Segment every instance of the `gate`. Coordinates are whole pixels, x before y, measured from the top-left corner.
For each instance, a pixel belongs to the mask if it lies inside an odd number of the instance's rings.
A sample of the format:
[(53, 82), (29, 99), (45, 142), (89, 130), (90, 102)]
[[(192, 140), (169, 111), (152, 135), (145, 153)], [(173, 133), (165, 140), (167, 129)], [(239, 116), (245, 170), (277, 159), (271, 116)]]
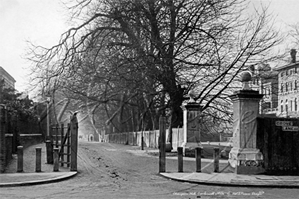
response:
[[(68, 168), (69, 166), (71, 171), (77, 171), (77, 161), (78, 139), (78, 123), (77, 118), (75, 113), (71, 118), (69, 123), (65, 126), (64, 124), (58, 125), (58, 124), (50, 126), (50, 139), (52, 147), (52, 148), (55, 147), (59, 149), (59, 163), (60, 163), (62, 167), (66, 165)], [(49, 149), (52, 151), (52, 158), (53, 156), (53, 149)]]
[(264, 159), (264, 163), (266, 174), (298, 175), (299, 169), (299, 123), (298, 119), (288, 118), (269, 118), (257, 117), (258, 124), (257, 129), (257, 148), (262, 152)]
[(71, 157), (70, 149), (71, 147), (70, 140), (70, 125), (69, 123), (66, 127), (63, 123), (60, 127), (57, 123), (57, 125), (51, 127), (51, 133), (53, 136), (53, 145), (57, 148), (59, 148), (59, 163), (61, 163), (61, 166), (67, 165), (65, 166), (69, 167), (70, 165), (70, 155)]

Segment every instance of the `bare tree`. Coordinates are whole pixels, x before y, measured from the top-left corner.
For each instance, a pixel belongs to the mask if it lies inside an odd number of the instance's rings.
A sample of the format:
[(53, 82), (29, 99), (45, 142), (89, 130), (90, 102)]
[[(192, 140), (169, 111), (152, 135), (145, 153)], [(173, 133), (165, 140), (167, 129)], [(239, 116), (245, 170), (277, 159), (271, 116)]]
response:
[[(147, 114), (154, 118), (160, 110), (169, 110), (170, 116), (170, 122), (169, 129), (182, 125), (182, 111), (180, 107), (185, 99), (184, 95), (192, 88), (198, 92), (197, 100), (203, 105), (203, 113), (208, 108), (228, 114), (224, 108), (228, 105), (228, 92), (239, 73), (245, 68), (246, 64), (255, 64), (276, 59), (277, 55), (270, 54), (270, 50), (282, 40), (273, 28), (265, 7), (250, 18), (242, 14), (247, 5), (245, 0), (211, 0), (203, 1), (181, 0), (108, 0), (99, 1), (87, 0), (82, 0), (69, 7), (73, 12), (73, 17), (78, 20), (83, 19), (79, 25), (70, 29), (62, 35), (58, 44), (50, 48), (34, 46), (31, 59), (35, 62), (36, 79), (38, 83), (67, 89), (79, 99), (83, 98), (108, 105), (109, 112), (108, 120), (112, 121), (118, 113), (120, 118), (118, 122), (123, 123), (124, 110), (127, 117), (133, 117), (138, 111), (142, 122)], [(217, 114), (218, 118), (222, 118), (222, 114)]]
[(292, 47), (292, 48), (296, 48), (299, 49), (299, 23), (295, 23), (297, 24), (293, 24), (289, 26), (290, 31), (288, 32), (288, 36), (291, 38), (292, 42), (291, 42), (293, 46)]

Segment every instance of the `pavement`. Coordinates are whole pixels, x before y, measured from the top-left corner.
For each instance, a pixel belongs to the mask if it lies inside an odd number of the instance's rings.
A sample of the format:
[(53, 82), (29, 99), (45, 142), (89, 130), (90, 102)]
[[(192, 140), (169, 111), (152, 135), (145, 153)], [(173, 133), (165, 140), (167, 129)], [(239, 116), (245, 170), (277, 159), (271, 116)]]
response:
[(197, 172), (189, 173), (169, 173), (160, 173), (160, 175), (173, 180), (184, 182), (210, 185), (227, 186), (244, 186), (249, 187), (251, 186), (256, 187), (289, 188), (299, 188), (299, 176), (281, 176), (259, 175), (241, 175), (233, 173), (195, 173)]
[[(34, 145), (24, 149), (24, 153), (23, 172), (17, 172), (17, 156), (13, 154), (13, 158), (10, 163), (6, 168), (5, 173), (0, 173), (0, 187), (28, 186), (31, 185), (50, 183), (56, 182), (68, 179), (75, 176), (78, 173), (73, 171), (71, 172), (69, 167), (59, 167), (59, 171), (53, 173), (53, 164), (46, 164), (46, 151), (45, 143)], [(42, 172), (35, 172), (35, 147), (42, 147)]]
[[(176, 181), (192, 183), (209, 185), (228, 186), (234, 186), (257, 187), (284, 188), (299, 188), (299, 176), (284, 176), (262, 175), (247, 175), (235, 174), (232, 168), (230, 172), (229, 169), (224, 169), (226, 170), (219, 173), (211, 172), (207, 173), (207, 172), (163, 172), (158, 174), (169, 179), (176, 180)], [(213, 166), (213, 159), (205, 158), (201, 158), (201, 163), (208, 163), (200, 169), (202, 170), (206, 167)], [(226, 167), (228, 164), (228, 160), (220, 159), (219, 162), (220, 166)], [(159, 152), (156, 148), (156, 150), (147, 150), (147, 154), (158, 154)], [(195, 163), (195, 158), (183, 157), (183, 161), (194, 161)], [(166, 159), (177, 159), (177, 156), (171, 156)]]
[(41, 172), (37, 173), (18, 173), (0, 174), (0, 187), (24, 186), (41, 184), (50, 183), (56, 182), (68, 179), (76, 175), (78, 173), (76, 172)]
[[(282, 176), (260, 175), (241, 175), (231, 172), (222, 173), (186, 172), (164, 172), (159, 174), (166, 178), (182, 182), (223, 186), (248, 186), (261, 187), (294, 188), (299, 188), (299, 176)], [(53, 172), (53, 165), (45, 164), (42, 165), (42, 172), (35, 172), (31, 170), (34, 168), (35, 161), (29, 160), (24, 164), (24, 172), (18, 173), (16, 171), (16, 156), (12, 161), (5, 173), (0, 174), (0, 187), (24, 186), (56, 182), (68, 179), (75, 176), (78, 172), (71, 172), (66, 168), (62, 167), (59, 172)], [(46, 160), (44, 143), (30, 147), (24, 150), (24, 158), (29, 156), (34, 157), (35, 147), (42, 147), (42, 155)], [(159, 150), (148, 149), (143, 150), (134, 150), (137, 155), (144, 155), (157, 154)], [(206, 166), (213, 163), (213, 159), (202, 158), (202, 162), (207, 162)], [(195, 159), (193, 158), (184, 157), (184, 161), (195, 161)], [(227, 160), (220, 159), (220, 164), (227, 164)], [(177, 156), (167, 156), (167, 159), (177, 159)]]

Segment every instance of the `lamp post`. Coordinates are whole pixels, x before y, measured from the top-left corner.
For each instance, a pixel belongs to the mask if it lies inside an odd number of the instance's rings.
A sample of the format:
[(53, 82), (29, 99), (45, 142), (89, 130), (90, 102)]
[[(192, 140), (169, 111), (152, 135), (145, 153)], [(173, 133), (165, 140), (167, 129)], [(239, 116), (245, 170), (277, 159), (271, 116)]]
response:
[(50, 133), (50, 127), (49, 129), (50, 123), (49, 110), (49, 103), (47, 99), (47, 137), (49, 137)]
[(53, 164), (53, 152), (52, 137), (50, 135), (50, 104), (49, 106), (50, 101), (50, 97), (48, 94), (46, 97), (47, 108), (46, 106), (47, 115), (46, 120), (47, 118), (47, 127), (46, 127), (47, 129), (46, 134), (47, 132), (46, 139), (46, 146), (47, 162), (49, 164)]

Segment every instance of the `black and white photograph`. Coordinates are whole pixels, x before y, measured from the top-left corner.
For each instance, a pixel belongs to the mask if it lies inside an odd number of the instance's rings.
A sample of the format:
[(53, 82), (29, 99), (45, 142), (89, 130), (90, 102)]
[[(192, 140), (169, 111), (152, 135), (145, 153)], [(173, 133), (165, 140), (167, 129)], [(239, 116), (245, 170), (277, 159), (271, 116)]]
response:
[(284, 199), (299, 199), (299, 0), (0, 0), (0, 199), (7, 199), (173, 199)]

